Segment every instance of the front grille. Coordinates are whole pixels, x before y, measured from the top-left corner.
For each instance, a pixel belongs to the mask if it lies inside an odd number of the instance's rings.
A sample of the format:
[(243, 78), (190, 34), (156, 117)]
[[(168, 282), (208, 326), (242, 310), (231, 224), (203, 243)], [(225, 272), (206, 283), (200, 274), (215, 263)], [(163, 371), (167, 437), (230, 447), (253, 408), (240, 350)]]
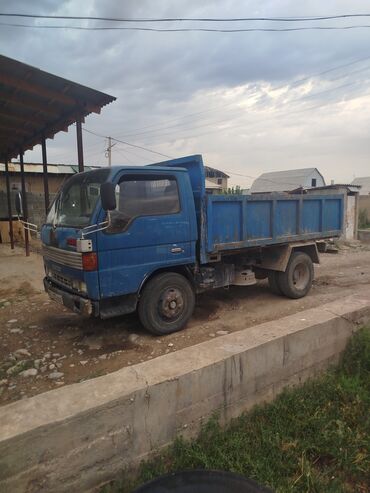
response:
[(49, 274), (52, 280), (70, 289), (73, 289), (73, 285), (72, 280), (54, 271), (51, 271), (50, 274)]
[(77, 269), (81, 270), (83, 269), (82, 264), (82, 254), (78, 252), (70, 251), (44, 245), (42, 250), (44, 258), (63, 265)]

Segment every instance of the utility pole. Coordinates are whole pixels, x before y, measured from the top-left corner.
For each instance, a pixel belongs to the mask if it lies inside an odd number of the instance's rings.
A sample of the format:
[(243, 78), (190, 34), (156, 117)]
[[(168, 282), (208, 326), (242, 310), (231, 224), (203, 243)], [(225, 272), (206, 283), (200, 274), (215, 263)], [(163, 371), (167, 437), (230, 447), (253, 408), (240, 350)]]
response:
[(109, 167), (111, 167), (112, 161), (112, 147), (117, 144), (115, 143), (112, 144), (112, 138), (109, 136), (107, 137), (108, 141), (108, 145), (106, 151), (106, 156), (108, 159), (108, 163)]

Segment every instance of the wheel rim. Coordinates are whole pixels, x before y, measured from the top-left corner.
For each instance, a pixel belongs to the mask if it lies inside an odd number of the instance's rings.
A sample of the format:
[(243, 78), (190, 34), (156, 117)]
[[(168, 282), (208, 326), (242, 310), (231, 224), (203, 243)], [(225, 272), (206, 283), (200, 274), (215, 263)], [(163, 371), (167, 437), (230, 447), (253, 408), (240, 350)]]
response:
[(181, 291), (177, 288), (170, 287), (172, 288), (168, 288), (162, 292), (158, 302), (158, 313), (162, 319), (168, 322), (172, 322), (180, 318), (184, 310), (184, 299)]
[(295, 268), (293, 272), (293, 283), (295, 287), (299, 290), (304, 290), (307, 286), (309, 282), (310, 278), (310, 273), (309, 269), (307, 265), (303, 263), (299, 263)]

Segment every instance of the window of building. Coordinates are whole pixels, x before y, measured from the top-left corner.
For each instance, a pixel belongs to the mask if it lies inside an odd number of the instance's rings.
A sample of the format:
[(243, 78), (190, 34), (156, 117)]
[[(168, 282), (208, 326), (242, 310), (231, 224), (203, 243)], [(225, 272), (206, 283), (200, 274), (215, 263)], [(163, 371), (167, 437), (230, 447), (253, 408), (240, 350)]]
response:
[(127, 228), (134, 218), (141, 216), (165, 215), (178, 213), (180, 210), (180, 203), (177, 182), (174, 178), (162, 176), (125, 176), (116, 188), (117, 209), (111, 212), (112, 226), (109, 231), (123, 230)]
[(312, 178), (311, 182), (311, 186), (314, 187), (318, 186), (317, 185), (317, 180), (316, 178)]
[(222, 178), (218, 178), (217, 180), (217, 184), (220, 185), (222, 185)]

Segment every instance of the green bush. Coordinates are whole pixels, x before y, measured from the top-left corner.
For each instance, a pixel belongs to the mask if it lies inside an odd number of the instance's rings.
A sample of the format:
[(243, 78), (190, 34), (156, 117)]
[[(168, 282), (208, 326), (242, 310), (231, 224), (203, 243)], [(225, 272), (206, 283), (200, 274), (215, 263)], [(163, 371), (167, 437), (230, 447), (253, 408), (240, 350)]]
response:
[(370, 227), (370, 220), (368, 216), (368, 213), (366, 209), (361, 209), (359, 212), (359, 228), (361, 229), (365, 229), (369, 227)]

